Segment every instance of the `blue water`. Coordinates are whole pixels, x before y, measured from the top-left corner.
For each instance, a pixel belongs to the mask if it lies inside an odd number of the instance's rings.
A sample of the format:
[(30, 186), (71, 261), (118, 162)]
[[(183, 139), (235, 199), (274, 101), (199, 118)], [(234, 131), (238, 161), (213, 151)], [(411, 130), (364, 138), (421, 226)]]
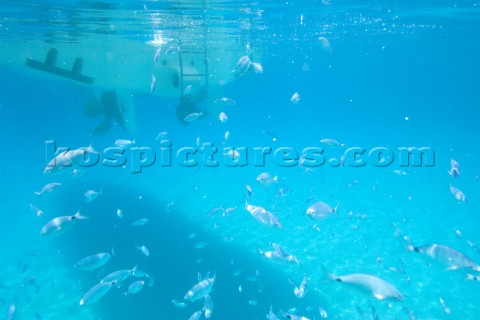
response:
[[(451, 270), (433, 258), (407, 250), (408, 242), (415, 246), (441, 244), (454, 248), (479, 264), (480, 186), (479, 104), (480, 4), (474, 1), (368, 1), (361, 5), (344, 1), (237, 1), (196, 4), (190, 1), (148, 2), (49, 1), (25, 2), (0, 1), (0, 71), (0, 123), (3, 151), (0, 158), (1, 197), (0, 212), (0, 316), (9, 319), (187, 319), (203, 307), (203, 301), (184, 302), (184, 294), (199, 281), (197, 274), (215, 274), (212, 319), (265, 319), (270, 309), (282, 320), (282, 311), (312, 319), (373, 319), (374, 309), (380, 319), (415, 319), (408, 309), (419, 319), (477, 319), (480, 312), (480, 282), (466, 280), (467, 274), (480, 276), (478, 272), (463, 269)], [(130, 46), (142, 48), (160, 32), (173, 41), (181, 34), (206, 34), (215, 41), (205, 43), (209, 50), (217, 50), (230, 39), (251, 45), (254, 56), (264, 69), (263, 73), (250, 72), (225, 85), (197, 105), (207, 115), (185, 125), (175, 116), (178, 98), (150, 94), (150, 88), (134, 93), (137, 132), (133, 135), (114, 123), (104, 135), (91, 134), (103, 117), (87, 117), (83, 111), (88, 97), (107, 89), (121, 92), (121, 88), (84, 85), (12, 62), (20, 51), (41, 43), (82, 55), (77, 46), (99, 36), (119, 42), (115, 47), (90, 46), (98, 55), (98, 73), (105, 55), (125, 52)], [(101, 153), (118, 139), (135, 139), (136, 147), (150, 148), (158, 154), (156, 163), (132, 175), (132, 150), (126, 150), (127, 160), (125, 167), (78, 167), (85, 175), (74, 177), (69, 173), (43, 174), (48, 161), (46, 141), (55, 140), (58, 147), (92, 147)], [(301, 152), (306, 147), (322, 147), (326, 159), (339, 158), (349, 147), (388, 148), (396, 157), (390, 166), (377, 167), (371, 158), (364, 167), (345, 166), (333, 167), (328, 163), (315, 168), (281, 166), (272, 153), (266, 156), (266, 166), (255, 166), (253, 147), (290, 148)], [(224, 146), (248, 148), (248, 165), (232, 168), (218, 151), (219, 167), (182, 167), (174, 152), (183, 147), (195, 147), (197, 138), (223, 149), (225, 131), (231, 132)], [(155, 284), (125, 298), (122, 294), (135, 279), (131, 277), (95, 303), (79, 306), (81, 297), (108, 273), (136, 266), (153, 277)], [(337, 275), (368, 273), (393, 284), (404, 296), (403, 301), (375, 299), (370, 292), (330, 280), (326, 272)], [(434, 166), (400, 166), (398, 149), (402, 147), (428, 147), (435, 152)], [(55, 217), (72, 215), (78, 211), (88, 217), (63, 234), (51, 238), (39, 236), (41, 228)], [(281, 229), (262, 225), (245, 210), (246, 184), (254, 190), (248, 202), (275, 213), (282, 225)], [(72, 265), (87, 256), (113, 249), (117, 252), (106, 265), (93, 271), (76, 270)], [(259, 250), (270, 251), (274, 242), (302, 262), (298, 265), (271, 261), (260, 256)], [(338, 208), (337, 213), (317, 222), (306, 216), (306, 209), (317, 200)], [(158, 133), (164, 131), (172, 145), (173, 165), (161, 166)], [(215, 99), (223, 96), (235, 100), (237, 105), (222, 107), (229, 121), (220, 123)], [(298, 286), (306, 273), (308, 281), (305, 297), (297, 299), (289, 279)], [(255, 180), (264, 171), (279, 179), (267, 188)], [(33, 193), (52, 181), (63, 184), (55, 190), (38, 196)], [(459, 162), (461, 175), (454, 179), (448, 174), (451, 158)], [(466, 201), (457, 201), (448, 188), (451, 184), (465, 193)], [(96, 200), (86, 203), (84, 191), (102, 191)], [(346, 146), (327, 146), (320, 139), (335, 139)], [(238, 208), (224, 218), (218, 208)], [(135, 247), (145, 245), (151, 253), (147, 258)], [(151, 221), (143, 226), (131, 226), (140, 217)], [(29, 204), (40, 207), (44, 214), (39, 218)], [(296, 91), (301, 98), (297, 105), (289, 101)], [(223, 55), (235, 54), (235, 61), (248, 53), (232, 53), (227, 49)], [(172, 299), (187, 303), (185, 308), (175, 307)], [(139, 56), (132, 56), (125, 64), (138, 62)], [(320, 37), (328, 39), (330, 47), (324, 45)], [(115, 214), (120, 207), (123, 219)], [(151, 62), (156, 49), (151, 47)], [(134, 78), (130, 84), (143, 80)]]

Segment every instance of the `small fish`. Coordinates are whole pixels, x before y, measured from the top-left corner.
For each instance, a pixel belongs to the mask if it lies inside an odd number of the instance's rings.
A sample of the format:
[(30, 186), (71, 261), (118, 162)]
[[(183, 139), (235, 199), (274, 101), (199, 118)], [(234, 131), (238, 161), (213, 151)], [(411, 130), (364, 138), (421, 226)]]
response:
[(102, 190), (99, 191), (99, 192), (92, 190), (88, 190), (84, 192), (85, 201), (86, 203), (90, 203), (97, 199), (100, 194), (102, 194)]
[(231, 148), (226, 152), (224, 153), (224, 157), (231, 159), (234, 161), (235, 161), (240, 158), (241, 155), (240, 154), (238, 151), (232, 148)]
[(159, 132), (156, 137), (155, 140), (160, 141), (164, 140), (166, 137), (168, 133), (164, 131), (160, 132)]
[(459, 164), (456, 160), (452, 159), (450, 160), (451, 166), (450, 171), (448, 171), (449, 175), (453, 178), (457, 178), (460, 174), (459, 168)]
[(192, 95), (193, 90), (193, 86), (192, 85), (188, 85), (184, 90), (183, 92), (183, 96), (187, 96), (187, 97)]
[(217, 104), (224, 106), (234, 106), (236, 105), (236, 101), (226, 97), (222, 97), (215, 100), (214, 103)]
[(296, 92), (292, 95), (291, 99), (290, 99), (293, 104), (298, 104), (300, 102), (301, 98), (298, 92)]
[(155, 52), (153, 60), (155, 61), (153, 62), (157, 62), (160, 55), (161, 49), (161, 47), (160, 47), (158, 48), (157, 48), (156, 52)]
[(269, 320), (280, 320), (275, 314), (273, 311), (273, 306), (271, 305), (269, 312), (266, 316), (266, 319)]
[(209, 294), (204, 297), (204, 303), (203, 310), (205, 318), (208, 319), (210, 318), (213, 312), (213, 301)]
[(451, 312), (450, 308), (446, 305), (445, 301), (440, 297), (439, 296), (439, 300), (443, 308), (445, 313), (447, 314), (451, 314)]
[(260, 63), (256, 62), (252, 62), (251, 67), (250, 69), (255, 73), (263, 73), (264, 71), (263, 67)]
[(272, 177), (270, 173), (268, 172), (263, 172), (256, 177), (256, 181), (260, 183), (263, 186), (267, 188), (268, 188), (272, 185), (278, 183), (278, 176)]
[(185, 294), (184, 299), (188, 301), (195, 301), (201, 299), (202, 299), (207, 295), (209, 295), (215, 282), (215, 276), (213, 276), (213, 277), (205, 279), (201, 281), (196, 284)]
[(139, 280), (130, 284), (126, 292), (123, 293), (124, 297), (126, 297), (130, 294), (135, 294), (139, 292), (143, 289), (145, 283), (143, 280)]
[(197, 243), (193, 246), (197, 249), (201, 249), (208, 245), (208, 242), (202, 241)]
[(16, 306), (13, 302), (9, 307), (7, 314), (6, 320), (13, 320), (15, 317), (16, 310)]
[(91, 271), (100, 267), (104, 266), (115, 253), (113, 249), (112, 248), (111, 252), (106, 252), (100, 253), (86, 257), (80, 260), (76, 263), (74, 264), (74, 268), (81, 270)]
[(321, 307), (320, 306), (318, 310), (320, 315), (323, 318), (327, 318), (328, 316), (327, 311), (323, 308)]
[(115, 281), (110, 281), (112, 282), (101, 282), (94, 286), (88, 291), (85, 294), (82, 298), (79, 303), (80, 306), (94, 303), (101, 299), (104, 295), (108, 293), (110, 290), (116, 283)]
[(149, 219), (147, 218), (142, 218), (138, 220), (133, 223), (132, 222), (132, 226), (142, 226), (148, 223), (149, 223)]
[(320, 142), (328, 146), (336, 146), (343, 147), (346, 145), (342, 143), (341, 143), (334, 139), (326, 138), (325, 139), (321, 139)]
[(243, 56), (237, 61), (236, 68), (231, 72), (235, 73), (235, 76), (238, 77), (244, 75), (248, 72), (250, 71), (252, 62), (249, 57), (250, 56)]
[(171, 301), (174, 306), (179, 308), (183, 308), (187, 307), (187, 304), (183, 302), (180, 302), (175, 299), (172, 299)]
[(250, 185), (244, 184), (246, 185), (244, 185), (247, 192), (247, 200), (253, 193), (253, 191)]
[(119, 208), (117, 206), (116, 214), (119, 219), (122, 219), (124, 214), (123, 215), (123, 211)]
[(104, 277), (100, 282), (100, 283), (109, 282), (115, 282), (119, 284), (131, 276), (133, 276), (135, 272), (137, 269), (136, 265), (135, 267), (129, 270), (118, 270), (111, 273)]
[(462, 253), (454, 249), (444, 245), (435, 244), (416, 247), (409, 245), (407, 247), (408, 250), (417, 252), (422, 253), (448, 266), (447, 270), (452, 270), (464, 268), (480, 272), (480, 266), (473, 261)]
[(145, 277), (147, 281), (148, 287), (152, 287), (154, 284), (154, 279), (151, 275), (147, 274), (145, 274)]
[(311, 218), (315, 220), (322, 220), (328, 217), (333, 213), (336, 213), (338, 208), (338, 203), (335, 208), (330, 207), (329, 205), (323, 202), (319, 201), (313, 204), (306, 210), (306, 214)]
[(57, 182), (52, 182), (54, 183), (49, 183), (42, 187), (41, 191), (39, 192), (34, 192), (34, 194), (39, 195), (39, 196), (44, 194), (47, 193), (53, 192), (56, 189), (61, 186), (61, 183)]
[(135, 138), (134, 140), (118, 139), (113, 143), (116, 145), (116, 146), (121, 148), (128, 149), (134, 145), (136, 144)]
[(294, 284), (292, 280), (289, 279), (290, 284), (294, 287), (294, 294), (299, 298), (303, 298), (305, 294), (306, 290), (307, 282), (307, 278), (306, 274), (304, 274), (303, 279), (301, 283), (298, 287)]
[(342, 276), (329, 275), (330, 279), (338, 282), (347, 283), (357, 286), (366, 290), (372, 293), (375, 298), (380, 300), (392, 298), (392, 299), (403, 300), (403, 295), (394, 286), (387, 282), (375, 276), (366, 274), (351, 274)]
[(152, 73), (152, 79), (150, 87), (151, 93), (152, 94), (153, 94), (156, 87), (156, 84), (157, 82), (155, 77)]
[(233, 207), (225, 209), (223, 213), (222, 212), (222, 217), (225, 217), (229, 215), (238, 208), (236, 207)]
[(268, 211), (264, 208), (259, 206), (249, 205), (247, 202), (246, 207), (246, 209), (252, 216), (254, 218), (261, 223), (269, 226), (273, 226), (277, 228), (281, 228), (281, 224), (276, 216), (272, 213)]
[(53, 219), (43, 226), (40, 233), (41, 236), (54, 236), (59, 235), (67, 231), (72, 228), (76, 220), (80, 220), (89, 219), (86, 217), (81, 215), (80, 212), (78, 212), (71, 216), (64, 216), (58, 217)]
[(35, 212), (36, 216), (39, 217), (43, 216), (44, 212), (37, 206), (30, 204), (30, 209)]
[[(275, 262), (295, 264), (300, 264), (299, 260), (294, 256), (288, 253), (277, 244), (272, 242), (271, 245), (274, 249), (273, 251), (263, 251), (260, 249), (258, 249), (260, 255), (261, 255), (267, 259), (271, 260)], [(305, 294), (306, 284), (306, 276), (304, 276), (302, 283), (298, 289), (296, 296), (301, 295), (301, 297)]]
[(230, 136), (230, 131), (226, 131), (224, 135), (224, 142), (223, 142), (224, 144), (229, 140)]
[(198, 320), (200, 319), (202, 314), (202, 310), (201, 310), (194, 312), (189, 318), (188, 320)]
[(319, 37), (318, 40), (320, 44), (322, 49), (326, 51), (330, 54), (332, 53), (332, 51), (330, 43), (328, 39), (324, 37)]
[(143, 256), (149, 257), (150, 253), (148, 249), (145, 245), (140, 246), (138, 247), (137, 245), (136, 249), (140, 251), (145, 255)]
[(460, 201), (465, 202), (466, 200), (466, 198), (463, 192), (457, 188), (451, 185), (450, 184), (450, 188), (449, 186), (452, 195), (454, 196), (457, 201)]
[(225, 112), (222, 112), (219, 114), (219, 118), (220, 122), (225, 123), (228, 121), (228, 117)]
[(201, 116), (203, 115), (203, 112), (193, 112), (195, 113), (191, 113), (186, 116), (185, 115), (184, 121), (187, 122), (192, 122), (196, 120)]

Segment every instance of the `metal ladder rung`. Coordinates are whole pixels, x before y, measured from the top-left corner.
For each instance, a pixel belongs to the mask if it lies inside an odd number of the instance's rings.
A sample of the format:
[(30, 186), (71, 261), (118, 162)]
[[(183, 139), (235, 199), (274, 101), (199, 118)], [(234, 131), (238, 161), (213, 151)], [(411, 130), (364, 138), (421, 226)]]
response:
[(186, 77), (205, 77), (208, 75), (204, 74), (184, 74), (181, 76)]

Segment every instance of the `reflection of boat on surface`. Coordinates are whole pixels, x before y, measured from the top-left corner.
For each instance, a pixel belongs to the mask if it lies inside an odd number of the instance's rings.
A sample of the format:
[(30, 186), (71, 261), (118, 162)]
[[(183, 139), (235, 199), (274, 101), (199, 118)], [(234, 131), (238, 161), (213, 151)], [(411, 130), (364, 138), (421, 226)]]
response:
[[(168, 4), (190, 9), (187, 14), (178, 14), (185, 11), (165, 11), (144, 10), (140, 13), (135, 10), (113, 10), (109, 7), (99, 12), (106, 17), (98, 19), (99, 9), (78, 10), (78, 14), (70, 14), (64, 23), (64, 27), (73, 25), (88, 32), (78, 32), (68, 37), (63, 34), (52, 38), (52, 33), (34, 37), (2, 41), (0, 45), (2, 52), (0, 63), (24, 71), (67, 79), (83, 86), (91, 85), (102, 92), (93, 99), (88, 100), (86, 112), (90, 117), (105, 113), (105, 122), (93, 132), (100, 134), (109, 129), (110, 119), (120, 124), (132, 133), (136, 133), (135, 109), (133, 103), (133, 94), (152, 94), (165, 97), (202, 99), (207, 98), (219, 98), (212, 95), (222, 86), (235, 80), (235, 76), (232, 72), (239, 58), (247, 54), (252, 55), (254, 60), (259, 58), (249, 31), (228, 28), (218, 24), (215, 18), (221, 18), (221, 12), (212, 1), (205, 1), (200, 5), (190, 1), (175, 1)], [(130, 26), (124, 22), (134, 20), (139, 28), (139, 35), (133, 38), (126, 35)], [(88, 10), (95, 18), (85, 18)], [(109, 91), (109, 100), (101, 95)], [(98, 28), (98, 21), (102, 21), (103, 29)], [(106, 24), (110, 32), (104, 31)], [(163, 30), (157, 30), (156, 26), (161, 26)], [(105, 101), (115, 104), (104, 105)], [(62, 8), (66, 11), (73, 8)], [(38, 25), (46, 23), (38, 21)], [(115, 99), (111, 99), (112, 91)]]

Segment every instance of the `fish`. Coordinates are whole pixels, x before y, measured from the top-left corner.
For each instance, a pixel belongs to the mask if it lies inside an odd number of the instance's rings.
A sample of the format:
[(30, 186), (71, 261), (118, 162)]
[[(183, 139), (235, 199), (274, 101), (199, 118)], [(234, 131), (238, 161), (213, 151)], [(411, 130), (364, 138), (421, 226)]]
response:
[(219, 118), (220, 122), (225, 123), (228, 121), (228, 117), (225, 112), (222, 112), (219, 114)]
[(7, 315), (6, 320), (13, 320), (15, 317), (16, 310), (16, 306), (15, 303), (12, 303), (9, 307), (8, 312), (7, 310)]
[(319, 44), (320, 42), (321, 48), (325, 51), (327, 51), (330, 55), (332, 52), (331, 45), (328, 39), (322, 36), (318, 38)]
[(149, 223), (149, 219), (147, 218), (143, 218), (136, 220), (133, 224), (132, 222), (132, 226), (141, 226), (146, 224)]
[(133, 140), (122, 139), (118, 139), (114, 142), (115, 146), (126, 149), (128, 149), (132, 147), (132, 146), (136, 144), (136, 140), (135, 139)]
[(199, 311), (194, 312), (189, 318), (188, 320), (198, 320), (200, 319), (202, 314), (202, 310), (197, 310)]
[(79, 302), (80, 306), (88, 304), (92, 304), (96, 302), (101, 299), (104, 295), (108, 293), (110, 290), (116, 283), (115, 281), (110, 281), (112, 282), (101, 282), (97, 284), (87, 291), (84, 296), (83, 296)]
[(335, 208), (330, 207), (329, 205), (321, 201), (319, 201), (314, 203), (306, 210), (306, 214), (311, 218), (315, 220), (322, 220), (328, 217), (333, 213), (336, 213), (338, 208), (338, 203)]
[(175, 44), (176, 45), (170, 45), (165, 51), (165, 55), (169, 57), (174, 56), (172, 55), (178, 54), (180, 50), (179, 46)]
[(450, 184), (450, 186), (449, 186), (451, 194), (455, 197), (456, 200), (464, 202), (466, 201), (466, 199), (465, 195), (462, 191), (455, 187)]
[(203, 310), (205, 318), (208, 319), (212, 316), (213, 310), (213, 301), (209, 294), (204, 297), (204, 305), (202, 310)]
[(443, 301), (442, 297), (439, 297), (440, 304), (441, 304), (443, 308), (445, 313), (447, 314), (451, 314), (451, 310), (450, 309), (446, 304), (444, 300)]
[(138, 247), (137, 245), (136, 249), (140, 251), (145, 255), (143, 256), (149, 257), (150, 253), (148, 249), (145, 245), (140, 246)]
[(201, 299), (202, 299), (207, 295), (209, 295), (215, 282), (215, 274), (213, 277), (205, 279), (201, 281), (196, 284), (189, 290), (187, 292), (184, 297), (184, 300), (191, 301), (195, 301)]
[(296, 92), (292, 95), (291, 99), (290, 99), (293, 104), (298, 104), (300, 102), (301, 98), (298, 92)]
[(149, 274), (145, 274), (145, 278), (147, 281), (148, 287), (152, 287), (154, 284), (154, 278), (150, 275)]
[(223, 211), (222, 216), (223, 217), (225, 217), (229, 215), (237, 209), (237, 207), (230, 207), (232, 208), (228, 208)]
[(263, 68), (260, 63), (256, 62), (252, 62), (249, 56), (245, 55), (240, 58), (237, 62), (235, 69), (231, 71), (235, 74), (237, 78), (251, 72), (258, 73), (263, 73)]
[(266, 316), (266, 319), (269, 320), (280, 320), (275, 314), (273, 311), (273, 307), (271, 304), (269, 312)]
[(155, 90), (157, 81), (156, 80), (155, 76), (152, 73), (152, 80), (150, 86), (150, 93), (153, 94)]
[(34, 192), (34, 194), (39, 195), (39, 196), (44, 194), (52, 192), (62, 185), (58, 182), (52, 182), (54, 183), (49, 183), (43, 186), (40, 192)]
[[(288, 253), (277, 244), (272, 242), (271, 245), (274, 249), (273, 251), (263, 251), (259, 249), (258, 248), (259, 254), (268, 259), (271, 260), (278, 262), (296, 264), (300, 264), (299, 260), (294, 256)], [(306, 286), (306, 281), (303, 285)], [(305, 287), (304, 286), (303, 291), (305, 289)], [(302, 294), (303, 297), (304, 291)], [(306, 278), (304, 278), (305, 282)]]
[(462, 253), (454, 249), (444, 245), (438, 244), (427, 245), (416, 247), (409, 245), (407, 246), (407, 250), (422, 253), (434, 259), (447, 266), (447, 270), (464, 269), (474, 270), (475, 271), (480, 272), (480, 266), (473, 261)]
[(30, 209), (35, 212), (36, 216), (39, 217), (43, 216), (44, 212), (37, 206), (30, 204)]
[(44, 169), (44, 174), (57, 174), (65, 172), (69, 172), (84, 159), (85, 155), (90, 152), (94, 152), (93, 148), (91, 146), (87, 147), (84, 147), (73, 150), (68, 150), (61, 153), (56, 156), (51, 160), (48, 163)]
[(216, 104), (224, 106), (234, 106), (236, 105), (236, 101), (232, 99), (225, 97), (221, 97), (223, 98), (218, 98), (213, 102)]
[(293, 282), (293, 281), (289, 279), (290, 284), (294, 287), (294, 294), (299, 298), (303, 298), (305, 294), (306, 290), (307, 282), (307, 277), (305, 273), (303, 276), (303, 278), (301, 284), (297, 287)]
[(143, 289), (145, 283), (143, 280), (139, 280), (130, 284), (126, 292), (123, 293), (124, 297), (126, 297), (130, 294), (135, 294), (139, 292)]
[(267, 188), (268, 188), (272, 185), (278, 183), (278, 176), (272, 177), (270, 173), (268, 172), (263, 172), (256, 177), (256, 181), (260, 183), (263, 186)]
[(320, 142), (328, 146), (336, 146), (343, 147), (346, 145), (342, 143), (341, 143), (334, 139), (328, 138), (323, 138), (325, 139), (321, 139)]
[(102, 190), (99, 191), (99, 192), (92, 190), (88, 190), (84, 192), (85, 201), (86, 203), (90, 203), (94, 201), (101, 193), (102, 195)]
[(99, 253), (94, 255), (88, 256), (80, 260), (76, 263), (74, 264), (74, 268), (81, 270), (91, 271), (103, 266), (108, 262), (111, 257), (111, 256), (115, 255), (114, 249), (112, 248), (111, 252), (107, 252)]
[(129, 270), (118, 270), (111, 273), (104, 277), (100, 282), (100, 283), (109, 282), (115, 282), (119, 284), (131, 276), (133, 276), (137, 268), (137, 266), (135, 266), (135, 267)]
[(160, 132), (159, 132), (156, 137), (155, 140), (160, 141), (164, 140), (166, 137), (168, 133), (164, 131)]
[(362, 288), (372, 293), (375, 298), (379, 300), (390, 299), (403, 300), (404, 298), (403, 294), (393, 285), (375, 276), (367, 274), (351, 274), (340, 276), (333, 275), (329, 274), (329, 278), (335, 281), (345, 283), (351, 284), (358, 287)]
[(252, 216), (254, 218), (258, 221), (265, 225), (272, 226), (279, 228), (282, 226), (277, 217), (272, 213), (266, 210), (265, 208), (258, 206), (251, 205), (247, 203), (246, 205), (246, 209)]
[(116, 214), (119, 219), (122, 219), (124, 214), (123, 215), (123, 211), (119, 208), (117, 206)]
[(201, 116), (203, 115), (203, 112), (194, 112), (185, 116), (185, 118), (183, 120), (186, 122), (192, 122), (196, 120)]
[(63, 216), (55, 218), (50, 221), (42, 227), (40, 234), (42, 236), (54, 236), (59, 235), (67, 231), (73, 227), (75, 221), (89, 219), (86, 217), (81, 215), (80, 212), (78, 212), (71, 216)]
[(456, 160), (452, 159), (450, 161), (451, 167), (449, 171), (448, 170), (449, 175), (453, 178), (457, 178), (460, 174), (459, 168), (459, 164)]
[(201, 249), (208, 245), (208, 242), (202, 241), (197, 243), (194, 246), (194, 248), (199, 249)]

